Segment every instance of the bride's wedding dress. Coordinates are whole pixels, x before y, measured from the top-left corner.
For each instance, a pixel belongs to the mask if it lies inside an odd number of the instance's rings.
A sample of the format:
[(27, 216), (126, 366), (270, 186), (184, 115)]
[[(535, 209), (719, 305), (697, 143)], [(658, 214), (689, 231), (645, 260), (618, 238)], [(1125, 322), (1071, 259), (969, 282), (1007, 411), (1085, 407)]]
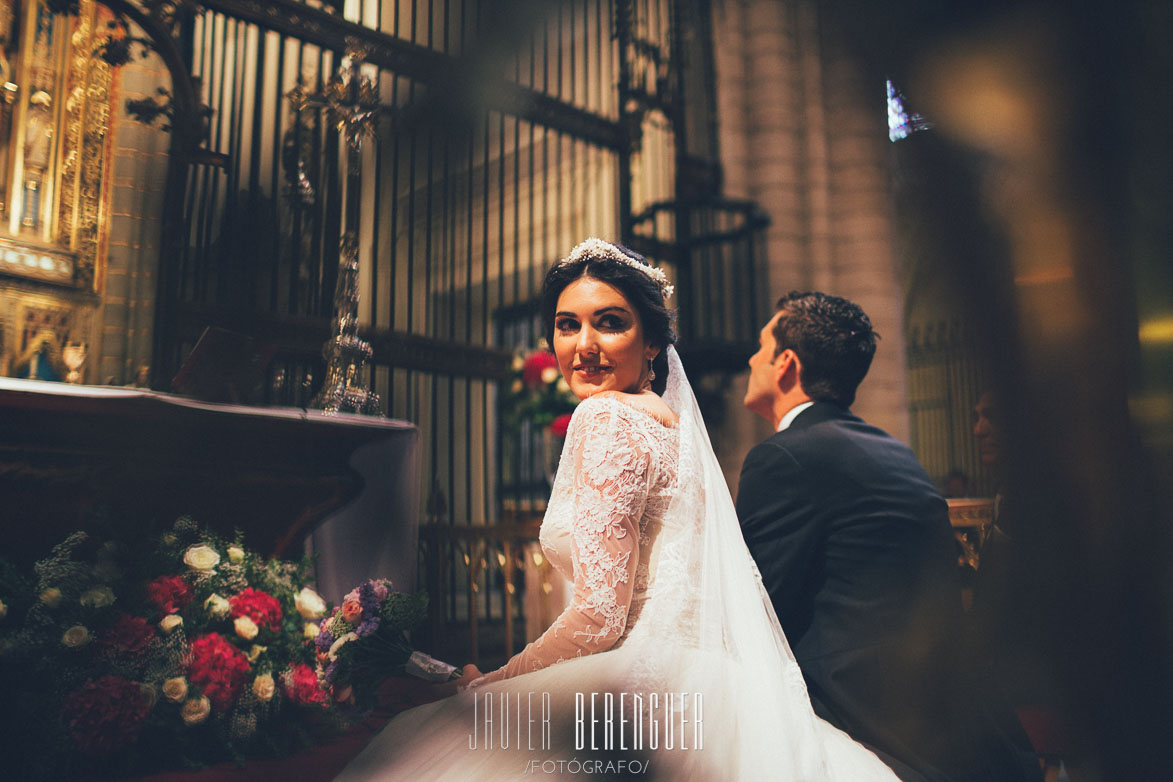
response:
[(485, 675), (461, 694), (399, 714), (344, 771), (338, 780), (502, 780), (528, 778), (590, 778), (590, 772), (655, 779), (893, 782), (897, 777), (874, 754), (814, 715), (802, 677), (743, 541), (733, 506), (677, 354), (669, 347), (669, 377), (664, 399), (680, 418), (672, 427), (615, 396), (601, 395), (582, 401), (573, 417), (539, 538), (547, 558), (575, 584), (571, 603), (545, 633), (498, 670)]

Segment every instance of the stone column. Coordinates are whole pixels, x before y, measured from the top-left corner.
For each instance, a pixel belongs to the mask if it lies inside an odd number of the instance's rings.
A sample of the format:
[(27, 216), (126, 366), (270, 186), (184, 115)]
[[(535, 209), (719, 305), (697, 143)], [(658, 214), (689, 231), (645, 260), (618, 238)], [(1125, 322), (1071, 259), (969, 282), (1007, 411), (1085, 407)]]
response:
[[(909, 434), (903, 328), (903, 296), (898, 273), (891, 205), (884, 74), (865, 72), (838, 44), (817, 3), (807, 0), (722, 0), (713, 5), (719, 136), (725, 195), (756, 200), (773, 220), (767, 234), (770, 292), (779, 296), (792, 289), (818, 289), (854, 300), (868, 313), (882, 338), (871, 372), (861, 387), (853, 411), (906, 442)], [(746, 377), (733, 377), (727, 395), (729, 408), (722, 431), (714, 437), (720, 444), (719, 456), (733, 487), (744, 453), (771, 432), (768, 425), (747, 420), (752, 415), (739, 406)]]
[(161, 209), (166, 178), (169, 138), (166, 131), (131, 120), (124, 111), (127, 98), (157, 97), (157, 87), (170, 87), (170, 78), (160, 60), (153, 55), (145, 59), (134, 59), (116, 72), (116, 103), (111, 110), (112, 153), (110, 163), (108, 208), (106, 212), (108, 231), (105, 274), (101, 282), (102, 302), (98, 316), (101, 324), (100, 347), (90, 355), (98, 369), (91, 377), (94, 382), (133, 383), (140, 367), (150, 361), (156, 284), (155, 279), (161, 228)]

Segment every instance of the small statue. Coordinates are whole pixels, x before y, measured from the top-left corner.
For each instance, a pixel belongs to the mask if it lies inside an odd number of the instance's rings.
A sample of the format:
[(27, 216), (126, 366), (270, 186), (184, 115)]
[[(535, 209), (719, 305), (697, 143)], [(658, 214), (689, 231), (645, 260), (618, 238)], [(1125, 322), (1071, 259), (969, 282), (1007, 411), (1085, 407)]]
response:
[(15, 363), (13, 375), (19, 378), (52, 381), (60, 381), (65, 374), (65, 367), (60, 354), (60, 347), (55, 333), (47, 328), (38, 332)]
[(25, 124), (24, 165), (24, 200), (21, 224), (26, 227), (37, 228), (39, 220), (40, 196), (45, 173), (48, 168), (53, 135), (52, 98), (45, 90), (38, 90), (29, 98), (28, 117)]

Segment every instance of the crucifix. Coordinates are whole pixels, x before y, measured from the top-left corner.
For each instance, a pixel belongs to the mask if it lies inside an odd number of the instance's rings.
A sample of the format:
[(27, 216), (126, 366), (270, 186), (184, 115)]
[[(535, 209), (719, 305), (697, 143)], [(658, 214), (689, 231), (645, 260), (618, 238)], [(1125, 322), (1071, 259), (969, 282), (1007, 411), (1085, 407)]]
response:
[(346, 153), (345, 208), (345, 226), (339, 245), (339, 266), (334, 296), (333, 335), (323, 346), (323, 355), (327, 362), (325, 382), (309, 406), (329, 414), (346, 413), (381, 415), (380, 398), (370, 388), (372, 347), (358, 335), (359, 270), (358, 251), (362, 165), (361, 151), (364, 138), (373, 136), (380, 106), (376, 87), (370, 78), (361, 75), (360, 67), (368, 53), (360, 43), (351, 38), (339, 68), (319, 94), (309, 94), (300, 85), (287, 94), (293, 109), (316, 108), (325, 110), (328, 120), (343, 137)]

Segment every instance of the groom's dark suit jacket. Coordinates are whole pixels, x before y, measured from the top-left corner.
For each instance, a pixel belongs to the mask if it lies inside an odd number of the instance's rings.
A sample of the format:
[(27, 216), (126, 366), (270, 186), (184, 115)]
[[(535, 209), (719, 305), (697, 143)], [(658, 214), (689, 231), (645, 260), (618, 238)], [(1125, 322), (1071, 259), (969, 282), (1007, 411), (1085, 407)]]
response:
[(984, 731), (960, 655), (961, 608), (956, 552), (946, 504), (908, 447), (834, 404), (820, 401), (798, 415), (789, 427), (751, 450), (741, 473), (737, 505), (743, 532), (806, 681), (817, 714), (878, 753), (905, 780), (969, 780), (998, 778), (988, 761), (989, 747), (979, 748)]

